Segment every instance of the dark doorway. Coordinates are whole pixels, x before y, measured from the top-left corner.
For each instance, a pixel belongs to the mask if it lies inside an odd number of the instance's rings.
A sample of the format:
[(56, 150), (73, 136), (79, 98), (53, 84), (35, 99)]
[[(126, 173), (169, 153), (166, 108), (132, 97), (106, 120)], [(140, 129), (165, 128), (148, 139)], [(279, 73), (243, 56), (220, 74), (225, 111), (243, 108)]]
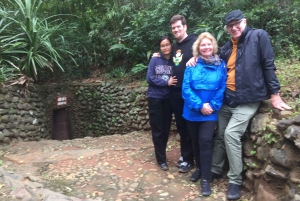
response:
[(69, 116), (69, 112), (68, 108), (64, 108), (62, 109), (54, 110), (53, 113), (53, 124), (52, 135), (52, 139), (57, 140), (65, 140), (72, 139), (71, 130), (71, 125)]

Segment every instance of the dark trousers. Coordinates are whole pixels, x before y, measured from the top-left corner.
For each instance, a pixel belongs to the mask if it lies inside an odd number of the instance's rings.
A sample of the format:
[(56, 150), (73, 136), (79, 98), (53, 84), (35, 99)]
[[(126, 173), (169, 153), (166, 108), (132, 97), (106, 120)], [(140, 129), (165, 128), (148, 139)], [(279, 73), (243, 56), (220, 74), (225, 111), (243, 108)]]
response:
[(212, 160), (212, 150), (214, 131), (216, 124), (216, 122), (212, 121), (194, 122), (188, 121), (187, 122), (192, 140), (193, 149), (197, 168), (201, 169), (201, 178), (205, 180), (208, 180), (210, 176)]
[(181, 156), (183, 157), (183, 161), (192, 164), (194, 164), (194, 158), (191, 139), (189, 132), (186, 120), (182, 117), (183, 111), (184, 100), (182, 97), (181, 92), (172, 92), (171, 95), (171, 103), (173, 112), (175, 116), (175, 118), (177, 130), (180, 136), (180, 140)]
[(169, 99), (148, 98), (148, 110), (151, 129), (152, 134), (152, 138), (154, 145), (156, 159), (158, 163), (159, 164), (166, 163), (166, 148), (169, 134), (172, 117), (172, 110), (171, 106), (170, 101)]

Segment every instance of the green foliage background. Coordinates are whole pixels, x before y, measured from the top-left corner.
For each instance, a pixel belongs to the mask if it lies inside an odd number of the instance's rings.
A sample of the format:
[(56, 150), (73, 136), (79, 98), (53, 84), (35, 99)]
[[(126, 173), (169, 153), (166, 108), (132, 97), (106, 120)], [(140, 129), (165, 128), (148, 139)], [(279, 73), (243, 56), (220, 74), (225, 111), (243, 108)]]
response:
[[(19, 68), (21, 72), (33, 77), (38, 81), (45, 81), (54, 77), (66, 80), (77, 78), (89, 77), (91, 72), (97, 70), (101, 74), (107, 71), (110, 78), (116, 78), (139, 73), (143, 78), (151, 54), (158, 51), (157, 41), (161, 35), (171, 34), (169, 20), (175, 14), (182, 14), (188, 19), (188, 32), (199, 34), (204, 31), (208, 31), (214, 34), (221, 47), (230, 36), (224, 32), (224, 15), (234, 9), (240, 9), (244, 13), (249, 26), (267, 30), (271, 38), (277, 58), (284, 58), (293, 61), (299, 61), (300, 29), (300, 2), (296, 0), (174, 0), (107, 0), (51, 0), (43, 1), (38, 10), (34, 10), (34, 15), (29, 16), (29, 21), (37, 19), (39, 24), (37, 38), (36, 45), (40, 47), (42, 41), (48, 41), (51, 52), (47, 55), (43, 54), (44, 50), (36, 53), (48, 59), (44, 65), (24, 67), (29, 71), (22, 70), (21, 64), (24, 59), (22, 52), (12, 52), (16, 50), (28, 52), (30, 50), (20, 46), (13, 39), (8, 46), (6, 38), (14, 33), (17, 38), (21, 31), (17, 25), (23, 21), (15, 2), (30, 2), (34, 5), (35, 0), (13, 0), (12, 2), (6, 1), (1, 3), (0, 20), (0, 58), (1, 80), (7, 80), (15, 70), (7, 70)], [(31, 74), (35, 69), (37, 73), (36, 78)], [(51, 31), (49, 37), (41, 38)], [(6, 77), (4, 72), (9, 72)], [(53, 70), (53, 74), (49, 69)], [(9, 20), (8, 15), (12, 20)]]

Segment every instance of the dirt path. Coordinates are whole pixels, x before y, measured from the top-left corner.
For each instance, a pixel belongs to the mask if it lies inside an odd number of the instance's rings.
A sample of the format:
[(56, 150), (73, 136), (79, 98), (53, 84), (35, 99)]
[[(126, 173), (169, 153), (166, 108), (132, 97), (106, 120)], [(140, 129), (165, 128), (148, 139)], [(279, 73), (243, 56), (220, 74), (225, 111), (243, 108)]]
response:
[[(21, 142), (2, 148), (0, 152), (2, 157), (2, 166), (7, 170), (23, 176), (33, 177), (46, 188), (65, 195), (78, 198), (82, 200), (86, 199), (103, 200), (115, 200), (119, 201), (124, 200), (170, 200), (174, 201), (191, 200), (224, 201), (226, 196), (227, 180), (215, 181), (212, 185), (214, 191), (213, 195), (207, 198), (200, 196), (199, 182), (193, 183), (189, 181), (189, 177), (194, 170), (185, 174), (179, 173), (175, 163), (179, 157), (179, 143), (175, 141), (174, 135), (170, 136), (167, 153), (169, 167), (169, 171), (163, 171), (157, 168), (150, 133), (148, 132), (134, 132), (126, 135), (119, 135), (107, 136), (96, 138), (87, 138), (63, 141), (59, 141), (45, 140), (37, 142)], [(11, 189), (5, 188), (5, 185), (0, 183), (0, 201), (1, 197), (9, 200)], [(244, 192), (241, 201), (251, 200), (249, 193)]]

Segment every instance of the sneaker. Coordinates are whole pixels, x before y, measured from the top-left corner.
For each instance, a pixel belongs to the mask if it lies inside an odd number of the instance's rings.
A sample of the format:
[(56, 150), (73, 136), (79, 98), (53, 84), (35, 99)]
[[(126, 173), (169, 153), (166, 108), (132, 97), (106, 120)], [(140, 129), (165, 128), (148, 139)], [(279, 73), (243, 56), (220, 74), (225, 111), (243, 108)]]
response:
[(182, 173), (186, 173), (190, 171), (193, 167), (193, 165), (189, 163), (185, 162), (182, 162), (180, 166), (179, 167), (178, 171)]
[(167, 164), (165, 163), (161, 163), (163, 164), (159, 164), (159, 168), (165, 171), (169, 169)]
[(203, 196), (210, 196), (212, 194), (212, 190), (211, 189), (209, 180), (201, 180), (201, 191)]
[(195, 172), (191, 175), (190, 180), (190, 181), (195, 182), (197, 182), (201, 177), (201, 172), (199, 168), (196, 168)]
[(235, 200), (240, 198), (241, 196), (241, 185), (233, 184), (234, 183), (229, 183), (229, 185), (227, 199), (231, 200)]
[(179, 160), (178, 160), (176, 165), (178, 166), (176, 167), (180, 167), (180, 166), (183, 161), (183, 158), (181, 157), (180, 156)]
[(218, 179), (222, 178), (222, 174), (218, 174), (213, 172), (211, 172), (210, 178), (210, 182), (213, 182), (215, 180), (213, 179)]

